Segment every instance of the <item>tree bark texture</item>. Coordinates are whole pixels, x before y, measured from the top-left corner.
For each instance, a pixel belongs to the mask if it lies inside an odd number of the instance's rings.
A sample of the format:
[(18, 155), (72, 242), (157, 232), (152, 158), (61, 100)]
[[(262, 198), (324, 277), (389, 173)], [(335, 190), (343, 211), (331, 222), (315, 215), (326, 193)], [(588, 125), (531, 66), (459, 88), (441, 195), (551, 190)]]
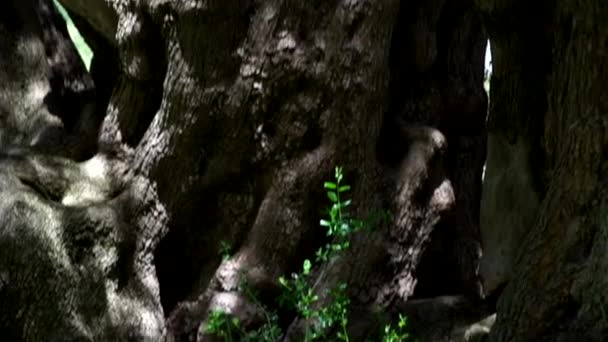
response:
[(604, 341), (608, 335), (608, 321), (605, 316), (607, 267), (606, 248), (606, 174), (607, 129), (606, 114), (608, 102), (602, 88), (608, 76), (606, 52), (608, 9), (603, 1), (549, 1), (534, 3), (519, 1), (481, 1), (477, 4), (483, 11), (492, 46), (493, 60), (490, 115), (488, 127), (489, 150), (482, 209), (484, 251), (489, 251), (482, 262), (482, 273), (488, 291), (504, 283), (508, 284), (499, 302), (497, 320), (490, 337), (490, 341)]
[[(483, 87), (485, 34), (470, 2), (370, 0), (301, 1), (245, 0), (203, 1), (88, 1), (64, 0), (95, 52), (91, 73), (96, 85), (96, 106), (106, 109), (98, 134), (96, 155), (85, 161), (51, 151), (22, 152), (16, 158), (4, 158), (1, 181), (12, 195), (2, 199), (3, 219), (0, 242), (12, 247), (0, 249), (0, 298), (10, 304), (0, 306), (0, 330), (29, 342), (57, 338), (118, 341), (207, 340), (203, 324), (211, 309), (220, 308), (252, 324), (257, 316), (249, 299), (237, 290), (243, 279), (261, 293), (260, 301), (271, 306), (278, 289), (278, 277), (296, 270), (324, 241), (325, 233), (318, 224), (325, 201), (322, 183), (331, 177), (334, 165), (344, 165), (347, 182), (353, 186), (354, 214), (360, 217), (388, 208), (393, 219), (371, 231), (357, 233), (347, 254), (317, 269), (317, 292), (346, 281), (352, 303), (352, 340), (362, 340), (377, 327), (376, 316), (406, 308), (415, 316), (416, 308), (407, 304), (408, 298), (456, 294), (468, 299), (457, 303), (477, 303), (482, 295), (477, 271), (480, 257), (479, 206), (485, 145), (486, 96)], [(420, 336), (433, 340), (448, 340), (452, 326), (433, 331), (420, 315)], [(221, 243), (227, 244), (236, 252), (226, 261), (219, 255)], [(286, 322), (295, 337), (302, 322)], [(28, 2), (36, 9), (49, 2)]]

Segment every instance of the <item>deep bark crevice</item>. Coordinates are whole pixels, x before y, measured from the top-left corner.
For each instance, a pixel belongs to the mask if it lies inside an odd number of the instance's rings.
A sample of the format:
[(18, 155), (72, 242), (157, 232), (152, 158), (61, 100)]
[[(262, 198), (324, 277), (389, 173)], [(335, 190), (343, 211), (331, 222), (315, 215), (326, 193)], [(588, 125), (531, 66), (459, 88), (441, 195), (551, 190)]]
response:
[[(398, 168), (407, 148), (400, 153), (397, 146), (410, 146), (417, 140), (406, 137), (413, 133), (406, 133), (411, 125), (423, 124), (435, 127), (447, 137), (447, 151), (445, 156), (430, 164), (428, 178), (418, 192), (417, 202), (426, 203), (434, 191), (446, 178), (455, 181), (457, 206), (444, 214), (430, 233), (429, 243), (416, 273), (419, 289), (413, 294), (416, 298), (463, 294), (478, 298), (480, 289), (473, 271), (478, 260), (475, 250), (479, 248), (479, 225), (477, 221), (479, 199), (481, 195), (481, 172), (485, 158), (485, 123), (487, 99), (482, 88), (485, 35), (476, 13), (466, 6), (454, 6), (440, 1), (429, 3), (402, 3), (397, 26), (394, 31), (390, 57), (391, 77), (389, 104), (378, 146), (378, 160), (392, 169)], [(457, 244), (458, 240), (468, 240), (467, 244)]]

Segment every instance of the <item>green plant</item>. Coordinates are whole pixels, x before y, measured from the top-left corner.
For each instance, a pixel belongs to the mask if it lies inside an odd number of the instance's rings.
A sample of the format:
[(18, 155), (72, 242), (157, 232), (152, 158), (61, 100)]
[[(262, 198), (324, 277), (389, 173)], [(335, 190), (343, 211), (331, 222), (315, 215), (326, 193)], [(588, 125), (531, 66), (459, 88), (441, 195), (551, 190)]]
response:
[(383, 333), (381, 342), (401, 342), (408, 341), (410, 337), (407, 331), (407, 318), (400, 314), (396, 329), (391, 325), (385, 325)]
[(265, 342), (273, 342), (278, 341), (280, 336), (282, 335), (282, 331), (279, 325), (279, 318), (277, 313), (269, 310), (267, 307), (260, 302), (259, 297), (247, 282), (245, 277), (241, 277), (241, 281), (239, 285), (240, 291), (246, 294), (249, 299), (261, 310), (265, 317), (265, 322), (261, 327), (247, 335), (242, 341), (249, 341), (256, 342), (260, 341)]
[(207, 325), (205, 329), (207, 333), (221, 337), (227, 342), (240, 341), (240, 337), (244, 334), (241, 328), (239, 319), (219, 309), (215, 309), (210, 314), (207, 320)]
[(340, 327), (336, 334), (337, 339), (341, 341), (349, 341), (349, 338), (347, 330), (348, 318), (348, 307), (350, 303), (350, 300), (347, 295), (347, 285), (344, 283), (340, 283), (337, 287), (332, 290), (330, 294), (334, 301), (328, 305), (319, 309), (319, 313), (317, 317), (319, 322), (319, 330), (321, 334), (329, 330), (335, 326)]
[(265, 322), (261, 327), (254, 331), (246, 335), (242, 340), (248, 342), (275, 342), (279, 341), (282, 334), (281, 328), (279, 326), (278, 321), (278, 317), (276, 313), (272, 313), (269, 317), (271, 318)]
[(53, 1), (59, 12), (63, 18), (65, 20), (70, 38), (74, 44), (87, 70), (90, 70), (90, 66), (93, 55), (93, 53), (91, 49), (79, 32), (69, 15), (63, 6), (56, 0)]
[(366, 226), (364, 221), (351, 218), (345, 209), (351, 205), (352, 201), (342, 197), (352, 188), (347, 184), (343, 184), (343, 171), (341, 167), (336, 167), (334, 177), (336, 182), (325, 182), (324, 187), (327, 191), (326, 193), (332, 204), (328, 211), (328, 217), (320, 221), (321, 226), (327, 227), (327, 236), (332, 238), (332, 241), (327, 244), (316, 252), (317, 261), (322, 263), (326, 261), (337, 253), (349, 248), (350, 244), (348, 236), (353, 233), (364, 228)]
[[(283, 276), (278, 279), (283, 291), (278, 299), (280, 305), (295, 312), (297, 317), (311, 322), (304, 331), (304, 341), (324, 340), (329, 341), (350, 341), (347, 330), (349, 299), (347, 293), (347, 284), (341, 283), (329, 291), (323, 305), (319, 304), (319, 298), (312, 283), (312, 276), (315, 266), (337, 256), (350, 247), (349, 235), (362, 229), (375, 226), (379, 220), (389, 219), (388, 212), (372, 215), (365, 221), (352, 218), (346, 210), (352, 204), (351, 200), (345, 198), (351, 187), (344, 183), (343, 171), (341, 167), (335, 167), (334, 180), (323, 184), (331, 204), (326, 217), (320, 221), (320, 225), (326, 228), (330, 241), (317, 251), (315, 260), (305, 259), (301, 270), (287, 278)], [(243, 333), (239, 320), (221, 311), (212, 311), (206, 331), (230, 342), (237, 338), (241, 341), (258, 341), (271, 342), (278, 341), (283, 334), (278, 323), (278, 313), (269, 310), (257, 299), (258, 297), (246, 282), (242, 282), (239, 289), (262, 310), (265, 316), (265, 324), (253, 332)], [(396, 328), (389, 325), (385, 327), (382, 337), (382, 342), (392, 342), (407, 341), (408, 335), (405, 330), (407, 323), (405, 316), (401, 316)], [(230, 246), (222, 241), (220, 251), (224, 258), (230, 257)]]
[[(350, 341), (346, 329), (348, 322), (348, 307), (350, 301), (347, 295), (347, 284), (339, 284), (329, 292), (329, 299), (326, 304), (316, 308), (319, 298), (309, 280), (313, 266), (313, 262), (307, 258), (303, 263), (302, 270), (291, 275), (291, 280), (280, 276), (279, 281), (284, 290), (279, 300), (282, 305), (294, 308), (299, 316), (304, 319), (313, 320), (310, 328), (305, 331), (305, 341), (333, 338), (342, 341)], [(345, 210), (352, 203), (350, 199), (344, 199), (345, 194), (351, 189), (350, 185), (343, 183), (343, 171), (341, 167), (336, 167), (333, 182), (325, 182), (324, 186), (327, 196), (332, 203), (327, 213), (327, 218), (320, 221), (320, 225), (327, 228), (327, 235), (332, 240), (316, 252), (316, 262), (319, 263), (327, 261), (341, 252), (349, 248), (350, 244), (348, 237), (353, 233), (364, 228), (365, 224), (363, 221), (351, 218)]]
[(229, 259), (232, 255), (233, 252), (232, 247), (229, 243), (224, 240), (221, 240), (220, 242), (220, 246), (219, 253), (224, 261)]

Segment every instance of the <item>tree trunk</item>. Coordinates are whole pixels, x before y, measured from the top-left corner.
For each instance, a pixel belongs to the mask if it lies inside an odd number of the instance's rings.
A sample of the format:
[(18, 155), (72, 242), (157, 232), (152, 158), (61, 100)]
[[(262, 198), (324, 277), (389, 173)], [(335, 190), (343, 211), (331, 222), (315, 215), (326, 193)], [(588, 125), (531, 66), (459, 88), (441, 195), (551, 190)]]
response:
[(608, 335), (608, 322), (605, 315), (607, 270), (608, 262), (605, 251), (608, 226), (606, 222), (606, 153), (608, 145), (605, 114), (608, 108), (602, 85), (608, 77), (606, 63), (607, 9), (603, 1), (554, 1), (535, 3), (519, 1), (479, 1), (484, 13), (492, 45), (493, 63), (490, 117), (488, 126), (489, 152), (482, 208), (482, 222), (484, 226), (484, 250), (489, 252), (481, 263), (486, 289), (492, 289), (503, 283), (508, 284), (499, 302), (497, 322), (491, 334), (490, 341), (604, 341)]
[[(403, 308), (412, 318), (414, 333), (424, 340), (447, 340), (453, 331), (453, 305), (406, 301), (416, 292), (416, 297), (460, 295), (458, 304), (473, 312), (480, 307), (481, 291), (477, 270), (480, 256), (479, 203), (485, 147), (486, 96), (483, 87), (485, 34), (470, 2), (341, 0), (337, 1), (140, 1), (127, 6), (121, 1), (63, 1), (93, 46), (92, 76), (97, 87), (96, 105), (105, 109), (96, 155), (86, 161), (54, 151), (21, 152), (19, 157), (2, 159), (2, 181), (10, 195), (0, 203), (4, 216), (0, 238), (0, 301), (0, 331), (29, 342), (56, 338), (117, 341), (208, 340), (203, 324), (209, 312), (219, 307), (253, 325), (256, 307), (238, 288), (243, 280), (259, 292), (261, 302), (272, 307), (279, 288), (278, 277), (294, 271), (325, 242), (325, 233), (318, 224), (325, 196), (322, 186), (337, 165), (345, 166), (347, 182), (352, 185), (353, 213), (360, 218), (388, 208), (393, 218), (371, 231), (357, 232), (346, 254), (315, 271), (318, 294), (340, 282), (346, 282), (351, 303), (351, 341), (363, 340), (382, 324), (376, 317), (385, 310), (390, 318)], [(284, 322), (283, 326), (293, 339), (304, 322)], [(235, 251), (226, 261), (219, 255), (223, 243)], [(492, 309), (484, 309), (460, 323), (472, 322)], [(430, 322), (420, 313), (439, 306)], [(442, 278), (439, 269), (456, 268)], [(50, 2), (31, 2), (36, 9)], [(92, 134), (75, 135), (86, 141)], [(447, 255), (435, 252), (446, 247)]]

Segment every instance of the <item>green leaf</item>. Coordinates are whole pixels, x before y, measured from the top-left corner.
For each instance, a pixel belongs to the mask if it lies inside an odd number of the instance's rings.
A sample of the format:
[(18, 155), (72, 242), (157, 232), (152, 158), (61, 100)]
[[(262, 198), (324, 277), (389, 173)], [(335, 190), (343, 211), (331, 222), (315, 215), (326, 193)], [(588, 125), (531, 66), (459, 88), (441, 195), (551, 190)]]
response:
[(346, 222), (344, 222), (340, 224), (340, 232), (345, 236), (352, 232), (351, 226)]
[(326, 220), (322, 219), (320, 221), (320, 225), (325, 227), (329, 227), (330, 226), (330, 222)]
[(327, 194), (328, 198), (333, 202), (338, 202), (337, 196), (336, 192), (332, 191), (328, 191)]
[(365, 224), (363, 221), (357, 220), (351, 220), (350, 225), (352, 226), (352, 230), (355, 231), (361, 230), (361, 229), (365, 228)]
[(339, 167), (339, 166), (335, 168), (335, 178), (339, 184), (342, 179), (343, 175), (342, 167)]
[(338, 187), (337, 186), (335, 183), (331, 182), (325, 182), (324, 184), (324, 188), (330, 190), (334, 190)]
[(308, 275), (310, 273), (311, 267), (311, 263), (309, 259), (305, 259), (303, 265), (303, 273), (304, 275)]
[(406, 327), (407, 323), (407, 317), (406, 317), (401, 314), (399, 314), (399, 320), (398, 324), (399, 328), (402, 328)]
[(343, 185), (345, 186), (341, 186), (338, 190), (339, 193), (340, 191), (340, 193), (349, 191), (351, 188), (351, 186), (349, 185)]
[(323, 248), (319, 248), (315, 254), (316, 254), (317, 260), (318, 262), (322, 262), (327, 261), (327, 251)]
[(349, 199), (349, 200), (344, 201), (340, 203), (341, 208), (344, 208), (348, 206), (352, 203), (352, 200)]
[(279, 283), (283, 286), (287, 288), (289, 288), (287, 280), (282, 276), (280, 277), (279, 278)]

